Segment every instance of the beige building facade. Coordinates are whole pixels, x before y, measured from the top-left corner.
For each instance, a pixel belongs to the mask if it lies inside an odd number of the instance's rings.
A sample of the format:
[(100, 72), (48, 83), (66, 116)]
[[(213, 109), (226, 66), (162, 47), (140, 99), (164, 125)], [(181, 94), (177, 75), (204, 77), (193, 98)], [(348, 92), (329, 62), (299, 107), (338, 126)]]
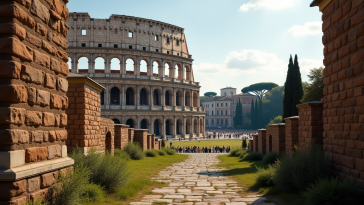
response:
[[(144, 129), (149, 129), (149, 133), (155, 134), (158, 138), (197, 138), (205, 135), (205, 109), (200, 107), (199, 96), (200, 84), (194, 81), (192, 66), (193, 59), (188, 50), (183, 28), (162, 22), (129, 16), (113, 15), (108, 19), (94, 19), (87, 13), (71, 13), (67, 24), (71, 27), (67, 39), (69, 43), (68, 54), (70, 58), (71, 66), (70, 72), (82, 74), (91, 78), (106, 88), (101, 95), (101, 102), (102, 116), (112, 120), (116, 123), (126, 124), (133, 128)], [(79, 59), (85, 57), (88, 61), (88, 68), (79, 68)], [(111, 69), (111, 62), (114, 58), (120, 62), (119, 70)], [(97, 68), (94, 61), (98, 58), (103, 58), (105, 65)], [(125, 63), (132, 60), (134, 69), (127, 71)], [(145, 72), (141, 71), (140, 65), (143, 60), (147, 64)], [(153, 64), (158, 64), (158, 70), (153, 73)]]

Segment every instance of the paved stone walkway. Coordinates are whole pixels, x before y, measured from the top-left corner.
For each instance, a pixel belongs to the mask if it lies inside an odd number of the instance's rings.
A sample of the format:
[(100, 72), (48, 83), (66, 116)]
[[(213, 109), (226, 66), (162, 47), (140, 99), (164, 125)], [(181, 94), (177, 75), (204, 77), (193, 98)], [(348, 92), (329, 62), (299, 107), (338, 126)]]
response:
[(245, 205), (249, 204), (274, 205), (274, 203), (265, 203), (266, 199), (265, 197), (253, 196), (241, 197), (237, 192), (243, 188), (239, 187), (235, 181), (221, 173), (222, 169), (218, 169), (214, 166), (220, 161), (216, 157), (220, 154), (200, 154), (188, 154), (189, 158), (183, 162), (174, 164), (161, 171), (157, 177), (153, 179), (164, 182), (169, 186), (153, 189), (152, 194), (144, 196), (140, 202), (131, 202), (130, 205), (150, 205), (154, 203), (162, 204), (185, 205), (219, 205), (223, 204), (228, 205)]

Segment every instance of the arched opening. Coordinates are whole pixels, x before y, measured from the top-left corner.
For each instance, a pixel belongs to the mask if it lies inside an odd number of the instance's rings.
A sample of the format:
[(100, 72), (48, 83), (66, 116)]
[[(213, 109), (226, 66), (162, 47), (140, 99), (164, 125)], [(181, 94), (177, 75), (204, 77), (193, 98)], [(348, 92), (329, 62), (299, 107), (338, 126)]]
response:
[(146, 89), (142, 88), (140, 92), (140, 105), (148, 105), (148, 100), (147, 93)]
[(191, 75), (191, 71), (189, 67), (190, 66), (185, 66), (185, 79), (189, 81), (191, 80), (190, 75), (191, 77), (190, 73)]
[(159, 120), (157, 118), (154, 122), (154, 134), (156, 135), (160, 135), (160, 124), (161, 124)]
[(100, 101), (101, 99), (101, 105), (104, 105), (104, 90), (103, 90), (100, 95), (100, 99), (101, 97)]
[(172, 95), (171, 91), (166, 91), (165, 94), (165, 105), (168, 106), (172, 106)]
[(134, 92), (132, 88), (127, 88), (126, 93), (126, 105), (134, 105)]
[(86, 57), (82, 57), (78, 59), (77, 66), (77, 73), (88, 73), (89, 65), (88, 59)]
[(115, 118), (111, 120), (115, 121), (114, 122), (114, 124), (121, 124), (119, 120)]
[(182, 79), (182, 73), (183, 71), (181, 65), (177, 64), (175, 67), (175, 72), (176, 70), (175, 74), (175, 78), (180, 79)]
[(198, 123), (196, 119), (194, 121), (194, 126), (193, 133), (197, 133), (198, 129)]
[(111, 60), (111, 66), (110, 64), (111, 71), (109, 72), (119, 74), (120, 72), (120, 60), (118, 58), (114, 58), (112, 59)]
[(191, 100), (191, 95), (189, 91), (188, 90), (185, 94), (185, 106), (191, 106), (191, 102), (190, 104)]
[(134, 60), (129, 58), (129, 59), (126, 60), (126, 74), (129, 75), (135, 75), (135, 65)]
[(156, 89), (155, 89), (153, 93), (153, 105), (161, 105), (161, 99), (160, 101), (161, 96), (160, 95), (160, 91)]
[(147, 76), (148, 72), (147, 72), (148, 70), (148, 66), (146, 61), (145, 60), (141, 60), (140, 63), (140, 75), (145, 76)]
[(120, 92), (119, 88), (115, 87), (113, 87), (110, 92), (110, 104), (113, 105), (120, 105)]
[(272, 136), (270, 135), (268, 140), (269, 140), (268, 144), (269, 142), (268, 153), (272, 152)]
[(188, 134), (192, 134), (190, 132), (191, 122), (188, 118), (186, 121), (186, 129), (185, 127), (186, 131), (185, 133)]
[(105, 73), (105, 60), (101, 57), (99, 57), (95, 59), (95, 73)]
[(182, 120), (178, 119), (180, 120), (177, 120), (176, 131), (177, 135), (181, 135), (182, 133)]
[(145, 120), (144, 118), (141, 122), (141, 129), (148, 129), (147, 122), (146, 118)]
[(69, 56), (68, 58), (68, 62), (67, 63), (69, 68), (69, 72), (71, 72), (72, 68), (73, 61), (72, 60)]
[(134, 128), (134, 121), (132, 119), (128, 119), (126, 122), (126, 125), (129, 125), (129, 128)]
[(166, 120), (165, 128), (166, 130), (166, 135), (171, 135), (170, 122), (169, 120)]
[(112, 151), (112, 137), (111, 132), (107, 132), (105, 139), (105, 151), (106, 151), (111, 153)]
[(200, 133), (204, 133), (204, 124), (202, 119), (200, 119)]
[(170, 73), (170, 67), (168, 63), (166, 63), (165, 66), (165, 77), (167, 77), (171, 76)]
[(177, 91), (176, 94), (176, 106), (182, 106), (182, 92), (181, 91)]
[(154, 61), (153, 64), (153, 76), (160, 76), (158, 75), (159, 73), (159, 66), (158, 62)]
[(193, 96), (193, 107), (199, 107), (198, 104), (198, 98), (197, 93), (194, 93)]

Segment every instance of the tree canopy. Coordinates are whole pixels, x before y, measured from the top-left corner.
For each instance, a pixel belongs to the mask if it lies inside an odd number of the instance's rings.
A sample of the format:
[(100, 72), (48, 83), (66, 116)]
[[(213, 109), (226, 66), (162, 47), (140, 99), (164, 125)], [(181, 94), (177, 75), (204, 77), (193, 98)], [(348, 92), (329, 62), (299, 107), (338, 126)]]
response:
[(213, 97), (217, 95), (217, 93), (215, 92), (206, 92), (204, 95), (204, 96), (209, 97), (212, 95)]
[(311, 69), (309, 74), (308, 75), (308, 76), (310, 83), (305, 83), (303, 84), (304, 94), (303, 98), (301, 100), (302, 103), (313, 101), (320, 101), (323, 96), (324, 96), (323, 93), (324, 84), (323, 82), (324, 78), (323, 71), (323, 67), (319, 67), (321, 68), (315, 68)]
[(262, 112), (263, 118), (262, 116), (263, 124), (264, 125), (266, 125), (277, 116), (282, 115), (283, 109), (284, 88), (284, 87), (285, 86), (280, 86), (282, 87), (276, 87), (271, 90), (272, 91), (267, 92), (262, 101), (263, 105)]
[(241, 91), (244, 93), (252, 93), (258, 97), (260, 99), (262, 99), (266, 93), (267, 92), (276, 87), (278, 87), (278, 85), (274, 83), (270, 82), (261, 82), (263, 83), (258, 83), (250, 85), (251, 86), (244, 87)]

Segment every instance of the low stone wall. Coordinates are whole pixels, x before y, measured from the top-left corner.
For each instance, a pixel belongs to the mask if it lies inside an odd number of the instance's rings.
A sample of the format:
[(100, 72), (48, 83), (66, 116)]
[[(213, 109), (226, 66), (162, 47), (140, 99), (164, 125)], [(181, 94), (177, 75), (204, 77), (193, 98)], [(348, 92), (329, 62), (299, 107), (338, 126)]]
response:
[(148, 130), (146, 129), (134, 129), (134, 142), (138, 143), (142, 149), (144, 151), (148, 149), (148, 132), (147, 134)]
[(265, 154), (267, 153), (266, 146), (266, 129), (259, 129), (258, 132), (258, 139), (257, 137), (258, 143), (257, 141), (258, 148), (258, 152), (263, 153), (261, 154)]
[(284, 123), (280, 123), (278, 124), (274, 124), (266, 126), (266, 153), (274, 152), (282, 154), (283, 153), (285, 153), (285, 125)]
[(134, 143), (134, 129), (133, 128), (129, 128), (128, 131), (128, 141), (132, 143), (133, 141)]
[(116, 149), (122, 149), (126, 146), (129, 141), (129, 125), (119, 124), (115, 124), (114, 127), (115, 131), (115, 135), (114, 144)]
[(299, 129), (299, 116), (295, 116), (293, 117), (285, 118), (285, 148), (286, 154), (290, 154), (291, 155), (295, 150), (296, 145), (298, 148), (299, 137), (298, 133)]

